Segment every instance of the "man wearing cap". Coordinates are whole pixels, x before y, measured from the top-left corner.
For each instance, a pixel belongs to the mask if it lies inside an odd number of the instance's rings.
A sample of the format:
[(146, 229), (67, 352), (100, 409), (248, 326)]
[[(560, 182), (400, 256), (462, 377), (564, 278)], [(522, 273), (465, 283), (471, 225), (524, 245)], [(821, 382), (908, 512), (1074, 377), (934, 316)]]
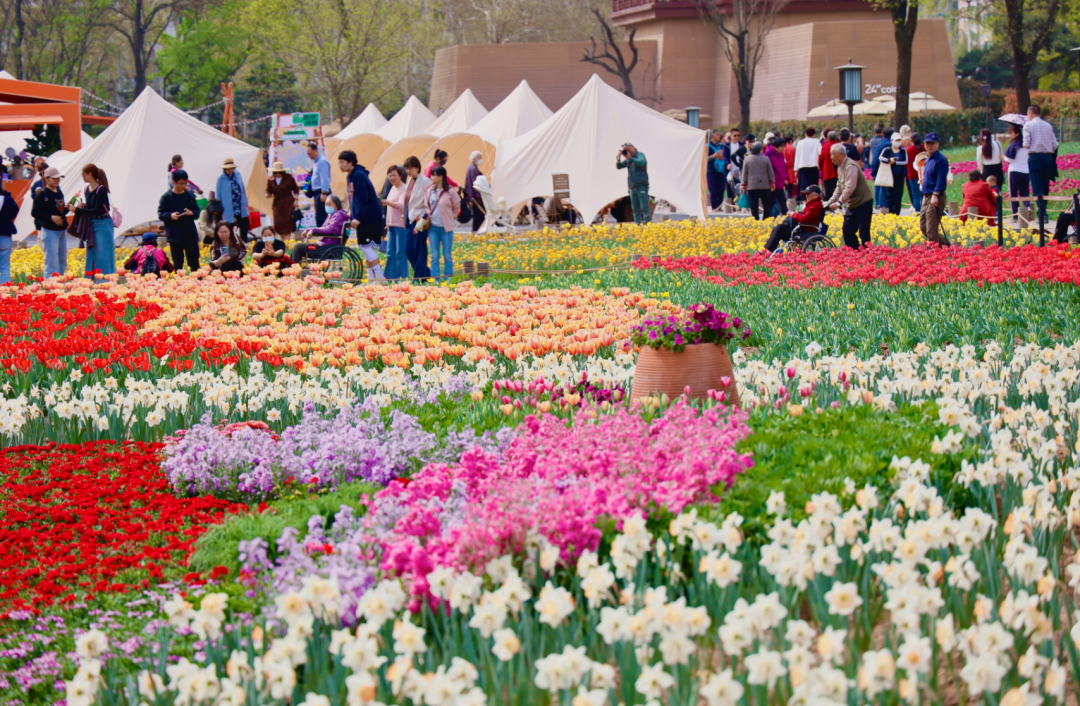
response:
[(922, 208), (919, 215), (920, 229), (928, 241), (949, 246), (949, 241), (941, 231), (940, 226), (948, 182), (949, 164), (947, 159), (939, 150), (939, 139), (936, 133), (928, 133), (923, 140), (923, 148), (929, 155), (924, 164), (921, 187), (923, 197)]
[(67, 238), (66, 231), (67, 225), (66, 217), (69, 207), (59, 186), (61, 176), (55, 167), (47, 167), (43, 174), (43, 187), (34, 195), (31, 213), (36, 227), (39, 232), (44, 253), (44, 278), (65, 274), (67, 267)]
[(651, 222), (651, 210), (649, 200), (649, 183), (646, 158), (644, 154), (636, 149), (633, 144), (626, 142), (621, 148), (617, 156), (616, 169), (628, 169), (628, 181), (629, 195), (633, 212), (635, 223), (639, 224)]
[(765, 246), (766, 251), (774, 252), (782, 241), (790, 241), (797, 228), (801, 228), (803, 233), (819, 230), (824, 214), (824, 210), (821, 198), (821, 188), (815, 184), (809, 186), (802, 191), (801, 195), (805, 200), (805, 205), (802, 211), (794, 213), (775, 226)]
[(862, 170), (857, 163), (849, 157), (843, 145), (838, 142), (830, 146), (829, 157), (837, 172), (837, 185), (827, 205), (830, 210), (837, 210), (842, 206), (847, 206), (847, 212), (844, 216), (842, 231), (845, 245), (851, 248), (857, 248), (861, 245), (869, 245), (873, 208), (873, 194)]
[[(1041, 118), (1041, 108), (1037, 105), (1033, 104), (1028, 107), (1027, 119), (1022, 128), (1022, 146), (1028, 150), (1028, 161), (1032, 196), (1049, 196), (1049, 184), (1057, 176), (1056, 161), (1056, 151), (1059, 144), (1051, 124)], [(1045, 224), (1047, 220), (1045, 199), (1037, 199), (1037, 210), (1040, 224)]]
[(188, 190), (188, 176), (185, 170), (178, 169), (172, 172), (172, 188), (160, 197), (158, 209), (158, 218), (163, 221), (167, 239), (169, 243), (174, 266), (177, 271), (182, 271), (186, 254), (188, 268), (192, 271), (199, 270), (200, 250), (198, 233), (196, 223), (200, 210), (194, 194)]
[(218, 178), (216, 184), (216, 197), (221, 200), (222, 210), (221, 220), (235, 226), (238, 231), (238, 236), (242, 242), (248, 242), (249, 215), (248, 200), (244, 183), (240, 176), (236, 174), (236, 166), (232, 158), (226, 158), (222, 165), (223, 172)]
[(331, 168), (329, 162), (316, 143), (310, 141), (306, 147), (307, 156), (314, 161), (311, 172), (307, 194), (314, 202), (314, 207), (316, 226), (321, 228), (327, 217), (325, 202), (331, 191)]

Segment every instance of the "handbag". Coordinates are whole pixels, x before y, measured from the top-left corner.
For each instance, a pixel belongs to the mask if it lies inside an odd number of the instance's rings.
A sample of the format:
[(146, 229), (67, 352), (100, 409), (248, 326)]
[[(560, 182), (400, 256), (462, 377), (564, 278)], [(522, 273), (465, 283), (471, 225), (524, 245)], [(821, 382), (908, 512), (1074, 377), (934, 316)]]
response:
[(895, 186), (891, 165), (883, 160), (879, 162), (879, 167), (874, 179), (874, 185), (878, 187), (887, 188), (891, 188)]
[(425, 212), (417, 221), (414, 225), (414, 232), (423, 232), (429, 229), (430, 221), (430, 215)]
[(468, 204), (466, 199), (463, 194), (463, 189), (459, 188), (460, 208), (460, 212), (456, 218), (457, 222), (462, 224), (471, 222), (473, 217), (472, 210)]
[(119, 228), (122, 223), (122, 214), (120, 210), (114, 204), (111, 209), (110, 217), (114, 228)]
[(292, 219), (294, 224), (298, 224), (302, 221), (303, 217), (303, 211), (298, 208), (294, 208), (292, 214)]

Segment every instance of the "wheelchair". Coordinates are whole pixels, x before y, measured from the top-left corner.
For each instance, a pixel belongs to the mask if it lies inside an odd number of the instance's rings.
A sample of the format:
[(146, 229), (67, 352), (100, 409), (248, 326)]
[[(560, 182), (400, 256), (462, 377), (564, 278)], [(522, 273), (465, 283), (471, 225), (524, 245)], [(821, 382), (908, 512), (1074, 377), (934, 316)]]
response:
[(837, 248), (836, 244), (828, 235), (828, 225), (823, 221), (818, 229), (808, 228), (800, 225), (792, 234), (791, 240), (782, 241), (775, 251), (769, 255), (769, 259), (790, 249), (796, 249), (806, 253), (828, 250)]
[(311, 263), (326, 263), (324, 272), (336, 274), (336, 279), (345, 280), (362, 280), (365, 272), (365, 258), (360, 252), (346, 245), (350, 234), (350, 229), (347, 222), (342, 228), (341, 244), (327, 246), (323, 249), (317, 249), (301, 260)]

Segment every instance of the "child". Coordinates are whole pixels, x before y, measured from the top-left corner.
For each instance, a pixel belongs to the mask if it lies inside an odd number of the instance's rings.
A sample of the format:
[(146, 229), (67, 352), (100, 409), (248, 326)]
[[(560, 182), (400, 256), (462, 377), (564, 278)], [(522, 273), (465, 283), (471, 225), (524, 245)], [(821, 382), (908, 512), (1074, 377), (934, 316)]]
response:
[(142, 244), (128, 259), (124, 264), (124, 269), (132, 274), (147, 275), (153, 274), (161, 277), (163, 272), (175, 272), (174, 268), (164, 252), (157, 244), (157, 236), (152, 233), (147, 233), (143, 235)]

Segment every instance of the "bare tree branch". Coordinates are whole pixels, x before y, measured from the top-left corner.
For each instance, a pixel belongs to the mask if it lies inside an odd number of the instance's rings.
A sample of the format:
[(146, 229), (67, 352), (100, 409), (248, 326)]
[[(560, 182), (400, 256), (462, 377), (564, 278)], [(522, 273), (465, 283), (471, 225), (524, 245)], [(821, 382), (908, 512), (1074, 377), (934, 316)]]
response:
[(603, 34), (602, 38), (603, 52), (597, 54), (597, 45), (594, 37), (590, 37), (591, 46), (586, 48), (582, 61), (600, 66), (610, 73), (619, 76), (623, 84), (623, 93), (632, 98), (636, 98), (631, 77), (631, 73), (638, 63), (639, 59), (639, 51), (635, 42), (636, 28), (631, 28), (627, 38), (628, 46), (631, 53), (631, 59), (628, 63), (614, 36), (613, 30), (601, 13), (594, 8), (592, 12), (601, 26)]

